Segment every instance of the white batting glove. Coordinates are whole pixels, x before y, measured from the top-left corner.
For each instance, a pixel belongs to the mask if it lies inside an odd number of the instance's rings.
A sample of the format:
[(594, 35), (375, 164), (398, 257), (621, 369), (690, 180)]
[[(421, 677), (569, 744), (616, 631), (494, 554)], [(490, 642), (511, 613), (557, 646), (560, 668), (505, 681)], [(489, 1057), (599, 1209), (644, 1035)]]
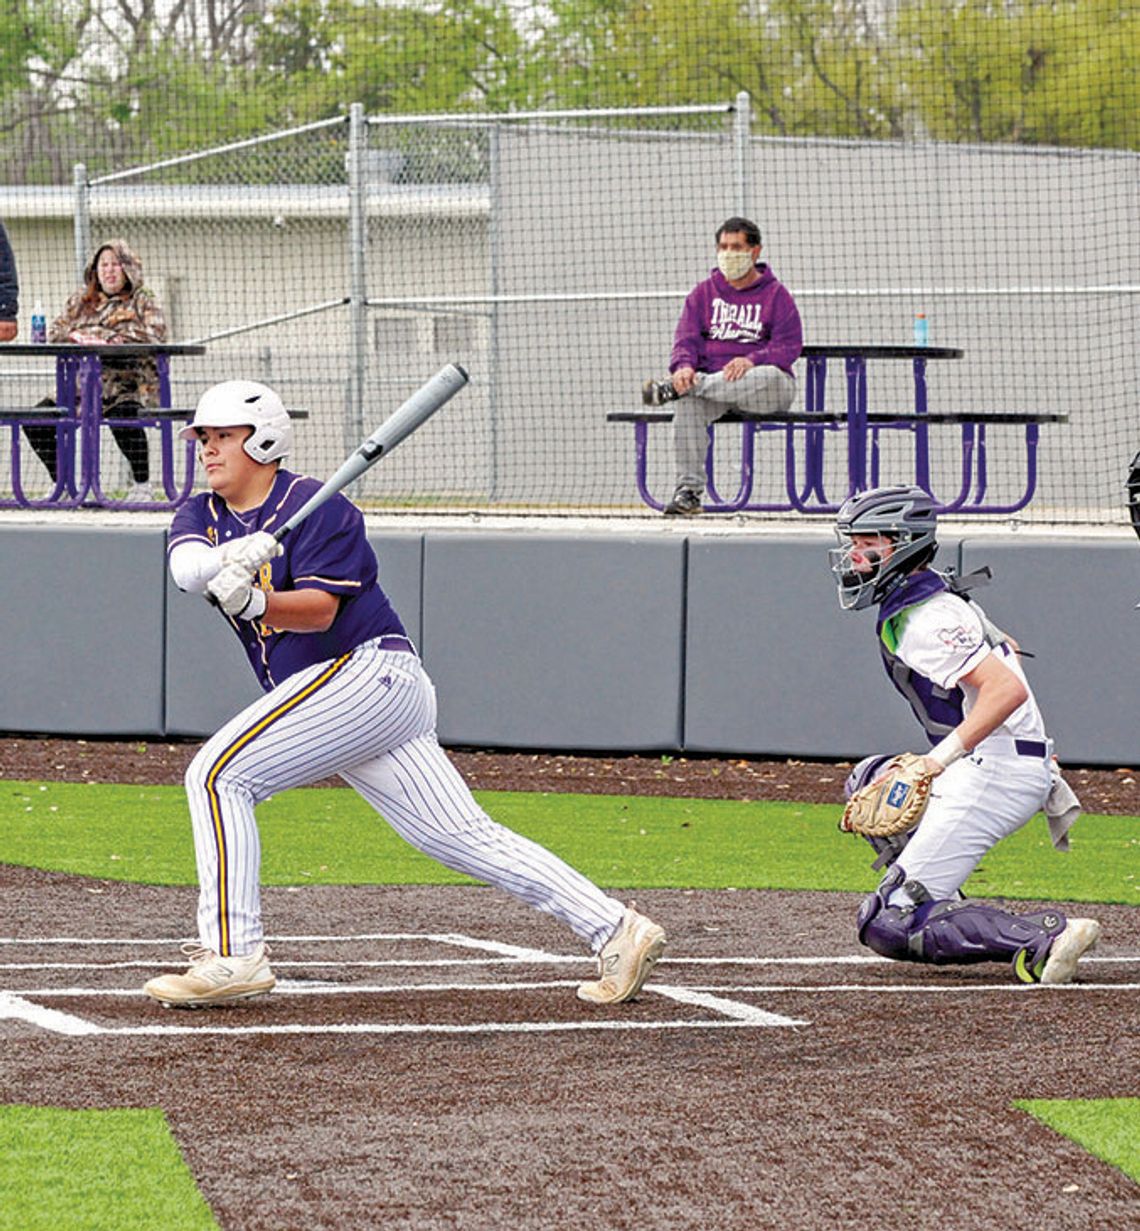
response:
[(239, 564), (231, 563), (224, 566), (207, 586), (207, 594), (211, 602), (220, 607), (227, 615), (246, 620), (255, 620), (264, 615), (267, 607), (267, 595), (261, 589), (254, 587), (248, 570)]
[(264, 531), (258, 531), (252, 534), (228, 541), (217, 549), (224, 566), (233, 563), (242, 566), (250, 573), (254, 573), (275, 557), (283, 553), (283, 546), (270, 534)]

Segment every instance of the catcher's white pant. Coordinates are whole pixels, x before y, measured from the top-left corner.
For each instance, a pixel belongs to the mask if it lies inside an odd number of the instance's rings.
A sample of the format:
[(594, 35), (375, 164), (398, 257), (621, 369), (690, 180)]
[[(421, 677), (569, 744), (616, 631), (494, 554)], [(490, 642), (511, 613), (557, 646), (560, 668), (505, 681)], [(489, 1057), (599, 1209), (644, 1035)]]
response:
[[(1013, 740), (995, 736), (979, 745), (974, 753), (952, 764), (934, 780), (931, 798), (916, 831), (898, 858), (907, 878), (920, 882), (934, 901), (953, 898), (987, 852), (1003, 838), (1024, 826), (1044, 805), (1051, 786), (1050, 757), (1022, 756), (1013, 751)], [(910, 895), (900, 888), (891, 894), (887, 904), (899, 906), (913, 904)]]
[(761, 412), (786, 411), (795, 399), (796, 385), (794, 379), (781, 369), (771, 365), (761, 364), (749, 369), (737, 380), (729, 381), (720, 373), (704, 373), (698, 375), (692, 392), (672, 403), (674, 416), (674, 444), (678, 486), (702, 492), (706, 484), (705, 465), (708, 444), (707, 427), (732, 408)]
[(406, 841), (438, 862), (504, 890), (565, 923), (597, 953), (620, 926), (625, 908), (545, 848), (492, 821), (482, 810), (436, 740), (436, 691), (416, 654), (384, 649), (374, 640), (341, 657), (300, 671), (234, 717), (203, 746), (188, 768), (185, 779), (193, 829), (200, 890), (198, 920), (201, 945), (222, 955), (247, 955), (263, 940), (259, 887), (260, 844), (253, 808), (275, 793), (337, 774), (363, 796)]

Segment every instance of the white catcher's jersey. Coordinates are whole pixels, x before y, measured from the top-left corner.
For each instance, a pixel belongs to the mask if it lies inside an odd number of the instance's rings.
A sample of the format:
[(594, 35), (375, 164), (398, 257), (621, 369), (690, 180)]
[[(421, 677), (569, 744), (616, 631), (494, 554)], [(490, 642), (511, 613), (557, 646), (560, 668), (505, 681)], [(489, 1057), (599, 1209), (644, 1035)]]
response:
[(980, 608), (951, 592), (942, 592), (909, 610), (895, 653), (913, 671), (945, 690), (961, 689), (963, 718), (969, 713), (976, 701), (977, 691), (962, 679), (992, 653), (1027, 686), (1028, 697), (976, 751), (984, 751), (987, 744), (996, 751), (997, 745), (1015, 739), (1045, 741), (1045, 728), (1043, 719), (1017, 654), (1008, 646), (992, 647), (987, 643)]
[[(926, 701), (937, 689), (945, 706), (952, 707), (954, 696), (960, 694), (962, 717), (971, 712), (978, 692), (962, 679), (993, 653), (1025, 683), (1030, 695), (1009, 717), (965, 757), (949, 766), (935, 781), (928, 810), (898, 860), (908, 879), (921, 883), (933, 900), (952, 899), (984, 856), (998, 842), (1024, 825), (1044, 804), (1051, 782), (1051, 742), (1046, 737), (1043, 720), (1016, 653), (1007, 644), (993, 647), (987, 642), (981, 609), (957, 595), (944, 591), (906, 610), (905, 619), (897, 623), (898, 641), (894, 653), (909, 670), (925, 680)], [(901, 905), (914, 900), (905, 887), (891, 893), (890, 904)]]

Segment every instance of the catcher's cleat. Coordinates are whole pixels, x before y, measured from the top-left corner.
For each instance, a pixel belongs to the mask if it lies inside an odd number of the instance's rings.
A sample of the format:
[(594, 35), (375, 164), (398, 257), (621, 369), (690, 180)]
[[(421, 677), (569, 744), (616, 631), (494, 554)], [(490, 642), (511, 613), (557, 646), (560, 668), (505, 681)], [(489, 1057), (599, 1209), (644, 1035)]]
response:
[(1051, 945), (1039, 979), (1042, 984), (1063, 984), (1071, 982), (1075, 975), (1080, 958), (1095, 947), (1101, 933), (1101, 925), (1095, 919), (1075, 918), (1069, 920), (1065, 928)]
[(602, 1004), (617, 1003), (633, 999), (642, 988), (663, 952), (666, 938), (663, 929), (647, 917), (637, 912), (631, 904), (613, 938), (603, 948), (599, 956), (599, 980), (578, 985), (577, 996), (581, 1000)]
[(270, 992), (277, 982), (267, 962), (269, 948), (262, 943), (248, 956), (224, 957), (195, 944), (186, 944), (181, 949), (191, 960), (191, 967), (183, 975), (163, 975), (148, 981), (142, 990), (167, 1007), (204, 1007)]
[(659, 406), (678, 399), (681, 395), (676, 390), (673, 385), (672, 380), (668, 378), (664, 380), (647, 380), (642, 387), (642, 398), (643, 404), (651, 406)]
[(689, 516), (698, 515), (703, 511), (700, 495), (694, 489), (678, 486), (671, 501), (664, 507), (664, 514), (671, 516)]

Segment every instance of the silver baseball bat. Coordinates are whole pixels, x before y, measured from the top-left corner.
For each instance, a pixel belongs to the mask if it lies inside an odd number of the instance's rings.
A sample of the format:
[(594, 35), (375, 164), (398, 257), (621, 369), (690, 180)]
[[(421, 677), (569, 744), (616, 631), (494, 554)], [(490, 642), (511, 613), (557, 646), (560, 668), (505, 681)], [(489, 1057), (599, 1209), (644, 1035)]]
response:
[(409, 436), (468, 383), (469, 377), (464, 368), (457, 364), (447, 364), (414, 393), (359, 446), (309, 500), (273, 534), (278, 541), (334, 495), (341, 491)]

